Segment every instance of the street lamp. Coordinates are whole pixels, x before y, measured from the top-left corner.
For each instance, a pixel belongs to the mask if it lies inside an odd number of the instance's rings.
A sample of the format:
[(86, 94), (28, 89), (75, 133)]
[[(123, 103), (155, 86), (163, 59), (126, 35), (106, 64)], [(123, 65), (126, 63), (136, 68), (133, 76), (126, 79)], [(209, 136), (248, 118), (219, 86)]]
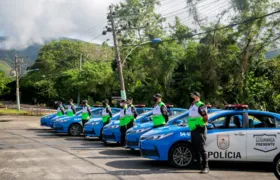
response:
[(155, 38), (150, 41), (144, 42), (138, 45), (131, 49), (124, 59), (123, 62), (124, 65), (125, 61), (132, 52), (140, 46), (143, 45), (151, 43), (157, 43), (161, 42), (161, 38)]

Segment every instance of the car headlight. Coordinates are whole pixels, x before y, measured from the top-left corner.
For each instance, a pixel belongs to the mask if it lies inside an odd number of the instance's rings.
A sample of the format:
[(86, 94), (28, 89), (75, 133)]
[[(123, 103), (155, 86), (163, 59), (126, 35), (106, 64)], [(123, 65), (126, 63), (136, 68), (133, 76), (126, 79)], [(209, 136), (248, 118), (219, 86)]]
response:
[(101, 121), (96, 121), (98, 122), (92, 122), (91, 125), (97, 125), (101, 123)]
[(65, 120), (61, 120), (61, 122), (65, 122), (69, 120), (66, 119)]
[(132, 130), (128, 130), (127, 132), (128, 134), (133, 133), (133, 134), (140, 133), (147, 131), (153, 128), (143, 128), (145, 129)]
[(142, 140), (146, 140), (144, 139), (149, 140), (159, 140), (170, 136), (174, 134), (173, 133), (172, 131), (171, 133), (163, 134), (149, 136), (145, 136), (143, 137), (142, 135), (140, 139)]

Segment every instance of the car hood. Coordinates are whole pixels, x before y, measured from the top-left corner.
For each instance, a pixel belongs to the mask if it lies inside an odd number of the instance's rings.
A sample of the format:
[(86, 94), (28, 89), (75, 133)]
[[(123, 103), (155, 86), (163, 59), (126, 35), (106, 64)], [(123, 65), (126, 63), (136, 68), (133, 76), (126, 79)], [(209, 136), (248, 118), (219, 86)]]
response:
[(144, 129), (148, 128), (152, 128), (153, 126), (153, 122), (146, 122), (148, 123), (137, 124), (132, 128), (130, 129), (135, 130)]
[(89, 122), (97, 122), (102, 121), (102, 118), (93, 118), (89, 119)]
[(187, 126), (174, 125), (170, 125), (168, 126), (160, 127), (149, 131), (146, 133), (142, 135), (145, 136), (149, 136), (161, 134), (165, 134), (172, 133), (184, 130), (184, 132), (187, 131), (189, 131), (189, 127)]
[(46, 115), (42, 117), (40, 118), (42, 119), (46, 119), (55, 117), (57, 114), (48, 114), (50, 115)]

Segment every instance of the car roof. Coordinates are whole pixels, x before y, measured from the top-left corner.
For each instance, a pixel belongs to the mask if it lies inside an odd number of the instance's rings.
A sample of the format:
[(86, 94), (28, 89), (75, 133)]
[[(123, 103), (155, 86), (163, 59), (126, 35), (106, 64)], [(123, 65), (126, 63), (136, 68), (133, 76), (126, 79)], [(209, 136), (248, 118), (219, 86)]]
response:
[(218, 116), (229, 115), (239, 113), (245, 112), (251, 114), (260, 115), (264, 115), (276, 117), (278, 119), (280, 119), (280, 114), (275, 113), (266, 111), (254, 110), (220, 110), (222, 111), (217, 111), (210, 114), (209, 120), (213, 120), (213, 118), (216, 118)]

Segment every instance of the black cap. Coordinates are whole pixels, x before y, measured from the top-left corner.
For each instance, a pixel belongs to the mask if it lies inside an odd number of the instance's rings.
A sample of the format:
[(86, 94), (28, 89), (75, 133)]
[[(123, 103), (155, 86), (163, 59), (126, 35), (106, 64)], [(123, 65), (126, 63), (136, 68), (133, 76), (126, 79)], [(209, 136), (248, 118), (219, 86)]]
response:
[(162, 97), (161, 94), (158, 93), (156, 94), (152, 97), (156, 97), (161, 98)]
[(119, 102), (124, 103), (125, 103), (127, 102), (123, 99)]
[(128, 97), (127, 100), (131, 100), (132, 102), (133, 98), (132, 97)]
[(87, 100), (83, 100), (82, 103), (85, 104), (89, 102)]
[(73, 99), (69, 99), (69, 102), (73, 102)]
[(189, 94), (194, 95), (196, 95), (194, 96), (200, 97), (200, 93), (196, 92), (193, 92)]

